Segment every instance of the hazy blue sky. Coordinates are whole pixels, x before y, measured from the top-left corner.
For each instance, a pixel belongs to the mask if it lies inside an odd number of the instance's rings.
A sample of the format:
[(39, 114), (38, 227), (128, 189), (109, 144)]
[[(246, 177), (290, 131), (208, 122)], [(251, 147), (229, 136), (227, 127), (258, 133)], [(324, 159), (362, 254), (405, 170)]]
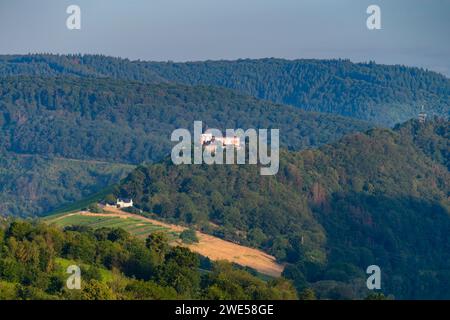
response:
[[(450, 0), (126, 0), (0, 0), (0, 54), (39, 52), (64, 53), (98, 53), (135, 59), (184, 61), (193, 60), (275, 57), (286, 58), (349, 58), (355, 61), (375, 60), (380, 63), (397, 63), (427, 67), (450, 75)], [(66, 28), (66, 7), (71, 4), (80, 5), (82, 12), (82, 30), (72, 32)], [(369, 31), (366, 27), (366, 10), (369, 4), (378, 4), (382, 11), (382, 30)]]

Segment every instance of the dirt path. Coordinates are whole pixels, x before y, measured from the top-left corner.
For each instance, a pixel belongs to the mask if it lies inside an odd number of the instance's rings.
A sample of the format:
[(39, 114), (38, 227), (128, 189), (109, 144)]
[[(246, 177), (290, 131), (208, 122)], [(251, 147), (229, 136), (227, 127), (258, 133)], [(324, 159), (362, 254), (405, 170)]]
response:
[[(264, 274), (276, 277), (280, 276), (284, 268), (283, 266), (277, 263), (274, 257), (260, 250), (243, 246), (197, 231), (197, 236), (200, 242), (186, 246), (192, 251), (207, 257), (214, 261), (221, 260), (226, 260), (244, 266), (250, 267)], [(109, 207), (104, 209), (107, 213), (98, 213), (81, 212), (69, 214), (70, 215), (99, 216), (127, 218), (141, 219), (150, 223), (167, 228), (175, 232), (181, 232), (187, 228), (177, 225), (166, 223), (153, 219), (133, 214), (127, 213), (116, 208)]]

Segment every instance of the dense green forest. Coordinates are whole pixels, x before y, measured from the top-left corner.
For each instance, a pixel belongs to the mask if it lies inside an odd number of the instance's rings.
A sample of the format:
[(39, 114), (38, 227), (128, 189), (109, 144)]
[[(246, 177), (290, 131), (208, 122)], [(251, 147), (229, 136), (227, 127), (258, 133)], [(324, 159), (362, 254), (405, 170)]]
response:
[(238, 94), (229, 90), (210, 87), (195, 87), (167, 84), (151, 85), (105, 79), (93, 79), (27, 77), (5, 79), (1, 81), (0, 94), (0, 126), (2, 133), (0, 142), (9, 152), (51, 155), (79, 159), (89, 159), (135, 163), (158, 160), (169, 154), (171, 146), (170, 135), (175, 128), (192, 128), (194, 120), (202, 120), (205, 126), (222, 129), (231, 128), (278, 128), (282, 129), (281, 144), (287, 148), (296, 150), (319, 145), (338, 139), (347, 133), (362, 130), (369, 127), (368, 123), (337, 116), (305, 112), (296, 108), (278, 105)]
[(115, 184), (127, 175), (135, 166), (126, 164), (48, 157), (37, 155), (26, 155), (0, 151), (0, 213), (23, 217), (30, 216), (49, 211), (66, 203), (71, 203), (87, 197), (111, 184)]
[[(102, 188), (113, 182), (119, 182), (117, 169), (124, 163), (136, 165), (141, 163), (158, 161), (169, 154), (172, 146), (170, 135), (175, 128), (192, 128), (194, 120), (202, 120), (205, 126), (221, 128), (281, 128), (281, 144), (287, 148), (295, 150), (316, 146), (338, 139), (347, 133), (366, 129), (370, 126), (364, 122), (337, 116), (306, 112), (293, 107), (282, 106), (238, 94), (226, 89), (165, 84), (155, 85), (107, 79), (53, 78), (38, 77), (15, 77), (2, 79), (0, 83), (0, 149), (4, 150), (1, 162), (0, 181), (4, 182), (0, 199), (7, 201), (8, 205), (2, 207), (3, 214), (41, 214), (68, 202), (81, 199), (96, 187)], [(73, 166), (58, 166), (52, 170), (54, 163), (50, 160), (44, 163), (48, 157), (55, 158), (102, 161), (110, 164), (87, 166), (72, 161)], [(34, 168), (30, 170), (23, 161), (15, 161), (18, 155), (40, 156), (38, 165), (34, 162)], [(34, 188), (36, 192), (25, 195), (26, 190)]]
[(218, 61), (191, 63), (156, 63), (150, 64), (149, 70), (156, 70), (159, 75), (176, 82), (191, 84), (208, 84), (226, 87), (263, 99), (296, 106), (305, 110), (332, 113), (370, 121), (376, 124), (390, 126), (396, 123), (403, 122), (416, 116), (421, 105), (425, 105), (428, 113), (448, 117), (450, 113), (450, 79), (433, 72), (428, 72), (421, 69), (398, 66), (379, 65), (372, 62), (355, 64), (347, 60), (293, 60), (271, 59), (249, 60)]
[(395, 129), (400, 132), (401, 136), (407, 140), (406, 143), (413, 143), (418, 146), (421, 150), (435, 161), (447, 166), (447, 169), (450, 170), (450, 129), (449, 122), (442, 119), (434, 119), (434, 121), (423, 123), (425, 124), (420, 124), (416, 121), (409, 121), (401, 125), (397, 125)]
[(297, 152), (282, 152), (279, 173), (275, 176), (259, 176), (257, 165), (197, 165), (175, 166), (169, 161), (149, 166), (141, 166), (127, 177), (117, 192), (121, 195), (133, 198), (138, 208), (155, 214), (164, 219), (194, 225), (206, 232), (248, 245), (261, 248), (274, 255), (282, 262), (288, 263), (284, 276), (293, 279), (298, 290), (312, 286), (320, 298), (360, 298), (365, 284), (365, 267), (376, 263), (383, 271), (383, 291), (398, 298), (449, 298), (450, 272), (448, 262), (450, 258), (450, 202), (450, 173), (445, 165), (448, 161), (446, 147), (449, 122), (437, 119), (424, 124), (412, 121), (394, 129), (373, 129), (365, 133), (350, 134), (339, 141), (316, 149)]
[(27, 56), (0, 56), (0, 72), (1, 76), (20, 75), (36, 75), (49, 76), (68, 75), (82, 77), (106, 77), (127, 80), (133, 80), (151, 83), (174, 82), (191, 85), (211, 85), (229, 88), (254, 97), (291, 105), (310, 111), (326, 112), (370, 121), (376, 124), (389, 125), (405, 121), (417, 115), (421, 106), (425, 105), (427, 113), (447, 117), (450, 113), (450, 80), (444, 76), (437, 73), (413, 67), (380, 65), (373, 62), (363, 63), (353, 63), (348, 60), (292, 60), (272, 59), (192, 62), (186, 63), (132, 61), (96, 55), (71, 55), (67, 56), (49, 55), (29, 55)]
[[(47, 299), (119, 300), (204, 299), (298, 299), (296, 291), (290, 282), (282, 278), (270, 280), (263, 280), (241, 269), (237, 269), (226, 262), (214, 263), (193, 253), (186, 248), (169, 246), (168, 242), (163, 233), (155, 233), (149, 236), (145, 242), (132, 237), (122, 229), (112, 229), (104, 228), (96, 230), (78, 227), (69, 227), (64, 230), (53, 228), (41, 223), (32, 223), (18, 220), (6, 221), (1, 220), (0, 225), (0, 300), (11, 299)], [(65, 285), (69, 275), (67, 269), (71, 264), (81, 267), (81, 290), (71, 290)]]

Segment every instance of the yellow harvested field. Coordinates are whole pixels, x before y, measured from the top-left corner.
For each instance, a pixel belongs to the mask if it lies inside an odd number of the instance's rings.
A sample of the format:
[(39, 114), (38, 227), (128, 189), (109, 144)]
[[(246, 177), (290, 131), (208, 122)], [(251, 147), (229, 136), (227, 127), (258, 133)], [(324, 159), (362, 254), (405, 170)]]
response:
[(203, 233), (197, 232), (197, 235), (200, 243), (192, 244), (188, 246), (191, 250), (209, 258), (214, 261), (221, 260), (227, 260), (243, 266), (247, 266), (253, 268), (261, 273), (276, 277), (280, 276), (284, 268), (283, 266), (275, 262), (275, 258), (274, 257), (259, 250), (243, 246), (209, 235)]
[[(277, 263), (274, 257), (260, 250), (243, 246), (232, 242), (228, 241), (197, 231), (198, 243), (188, 245), (184, 245), (194, 252), (198, 253), (209, 258), (214, 261), (225, 260), (244, 266), (252, 268), (263, 274), (279, 277), (284, 269), (283, 265)], [(165, 223), (160, 221), (125, 212), (113, 207), (108, 207), (103, 209), (109, 213), (98, 213), (80, 212), (68, 214), (69, 215), (96, 216), (119, 217), (125, 219), (129, 218), (138, 219), (149, 222), (155, 225), (167, 228), (175, 232), (181, 232), (187, 228), (177, 225)]]

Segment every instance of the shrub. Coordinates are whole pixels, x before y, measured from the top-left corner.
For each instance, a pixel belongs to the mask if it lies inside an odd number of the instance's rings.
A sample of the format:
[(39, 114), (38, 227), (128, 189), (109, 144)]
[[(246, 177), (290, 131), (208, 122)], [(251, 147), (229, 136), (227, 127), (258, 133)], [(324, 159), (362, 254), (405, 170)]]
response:
[(188, 244), (193, 243), (198, 243), (198, 238), (196, 234), (196, 231), (192, 229), (187, 229), (180, 233), (180, 238), (183, 242), (184, 243)]

